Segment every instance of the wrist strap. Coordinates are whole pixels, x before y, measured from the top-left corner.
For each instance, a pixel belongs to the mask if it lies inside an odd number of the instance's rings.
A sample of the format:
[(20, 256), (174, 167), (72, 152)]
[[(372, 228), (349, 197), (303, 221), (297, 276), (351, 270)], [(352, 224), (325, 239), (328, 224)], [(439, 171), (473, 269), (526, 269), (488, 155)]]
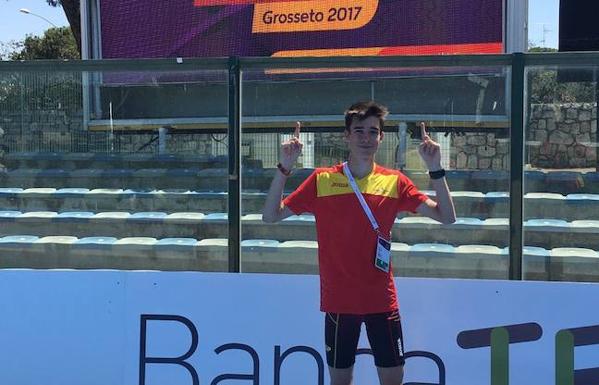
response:
[(446, 173), (445, 169), (439, 169), (441, 170), (433, 171), (429, 171), (429, 175), (431, 179), (440, 179), (444, 177), (445, 177)]
[(278, 170), (284, 175), (286, 176), (290, 176), (292, 171), (285, 168), (285, 166), (284, 168), (280, 162), (277, 165)]

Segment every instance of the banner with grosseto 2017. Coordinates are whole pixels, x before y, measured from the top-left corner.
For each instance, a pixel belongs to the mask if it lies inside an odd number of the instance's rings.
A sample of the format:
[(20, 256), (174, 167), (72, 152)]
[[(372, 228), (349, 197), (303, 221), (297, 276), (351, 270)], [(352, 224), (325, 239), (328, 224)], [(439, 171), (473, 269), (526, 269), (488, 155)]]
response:
[(162, 0), (100, 0), (102, 58), (212, 57), (235, 56), (326, 56), (349, 55), (360, 56), (504, 53), (503, 24), (503, 0), (237, 0), (175, 0), (166, 2)]

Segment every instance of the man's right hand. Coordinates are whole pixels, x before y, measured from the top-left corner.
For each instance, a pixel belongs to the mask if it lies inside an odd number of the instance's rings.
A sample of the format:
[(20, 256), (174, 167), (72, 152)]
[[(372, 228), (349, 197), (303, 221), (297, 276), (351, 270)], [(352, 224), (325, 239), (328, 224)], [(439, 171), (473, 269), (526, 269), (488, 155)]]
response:
[(280, 162), (282, 166), (288, 170), (292, 169), (299, 156), (301, 153), (304, 144), (300, 140), (300, 135), (301, 123), (298, 121), (296, 124), (295, 130), (292, 138), (282, 143), (281, 147), (280, 156)]

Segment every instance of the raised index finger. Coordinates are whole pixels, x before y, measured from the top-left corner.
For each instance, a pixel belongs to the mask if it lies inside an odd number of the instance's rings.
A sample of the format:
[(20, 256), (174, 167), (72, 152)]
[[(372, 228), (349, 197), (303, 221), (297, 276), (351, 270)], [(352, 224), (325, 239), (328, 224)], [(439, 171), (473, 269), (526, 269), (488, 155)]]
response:
[(301, 122), (297, 121), (296, 123), (295, 130), (293, 135), (294, 137), (299, 139), (300, 136)]
[(424, 140), (425, 140), (426, 136), (427, 138), (428, 136), (426, 129), (426, 126), (424, 122), (422, 122), (420, 123), (421, 133), (421, 139)]

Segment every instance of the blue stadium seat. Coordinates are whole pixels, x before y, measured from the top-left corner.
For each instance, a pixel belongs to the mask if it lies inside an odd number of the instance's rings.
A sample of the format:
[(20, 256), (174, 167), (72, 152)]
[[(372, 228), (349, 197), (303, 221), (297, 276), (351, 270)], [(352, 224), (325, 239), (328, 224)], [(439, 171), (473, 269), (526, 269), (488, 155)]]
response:
[(33, 241), (33, 246), (40, 245), (51, 244), (56, 245), (54, 244), (67, 245), (71, 245), (77, 241), (78, 239), (77, 237), (69, 236), (46, 236), (41, 238), (40, 238), (34, 242)]
[(555, 248), (550, 251), (551, 258), (590, 258), (599, 259), (599, 253), (595, 250), (584, 248), (563, 247), (559, 248)]
[(153, 221), (160, 220), (166, 218), (168, 214), (164, 212), (138, 212), (130, 215), (127, 219), (127, 220), (132, 221)]
[(58, 216), (58, 212), (48, 211), (33, 211), (29, 212), (26, 212), (22, 214), (15, 219), (18, 221), (42, 220), (50, 220)]
[(164, 238), (157, 241), (154, 246), (158, 249), (163, 250), (170, 250), (189, 249), (196, 246), (199, 242), (193, 238)]
[(314, 215), (310, 214), (303, 214), (299, 215), (293, 215), (282, 220), (285, 222), (298, 222), (310, 224), (315, 223), (315, 219)]
[(73, 223), (88, 223), (90, 219), (94, 217), (95, 214), (92, 212), (79, 212), (76, 211), (72, 212), (63, 212), (52, 218), (52, 221), (60, 223), (66, 223), (64, 222)]
[(54, 194), (58, 195), (62, 197), (71, 196), (79, 196), (84, 195), (90, 192), (90, 190), (86, 188), (62, 188), (55, 191)]
[(509, 201), (509, 192), (501, 191), (493, 191), (485, 193), (485, 200), (487, 200), (494, 203), (502, 202), (503, 203), (508, 203)]
[(114, 212), (102, 212), (95, 214), (91, 220), (117, 220), (126, 219), (132, 216), (129, 212), (122, 212), (116, 211)]
[(224, 222), (228, 221), (228, 214), (226, 213), (210, 213), (212, 214), (208, 214), (203, 217), (203, 221), (211, 221)]
[(39, 239), (39, 236), (27, 235), (16, 235), (12, 236), (6, 236), (0, 238), (0, 247), (11, 245), (18, 245), (18, 247), (30, 247), (35, 241)]
[(451, 245), (447, 244), (437, 243), (419, 243), (411, 246), (408, 251), (412, 255), (417, 254), (415, 255), (421, 254), (425, 256), (429, 256), (433, 257), (436, 256), (451, 257), (455, 257), (455, 247)]
[(150, 237), (125, 237), (118, 240), (114, 242), (112, 246), (113, 250), (117, 248), (127, 247), (131, 247), (136, 249), (140, 249), (151, 250), (154, 245), (158, 242), (156, 238)]
[(567, 194), (566, 199), (567, 203), (575, 204), (579, 203), (582, 204), (587, 203), (587, 201), (599, 202), (599, 194)]
[(181, 212), (177, 213), (172, 213), (167, 215), (164, 219), (166, 223), (197, 223), (202, 220), (205, 216), (205, 214), (197, 212)]
[[(486, 195), (487, 194), (477, 191), (453, 191), (452, 190), (451, 195), (453, 199), (465, 198), (480, 199), (484, 199)], [(434, 196), (437, 194), (433, 195)]]
[(564, 220), (556, 219), (530, 219), (524, 222), (524, 227), (553, 231), (556, 228), (569, 228), (570, 226), (568, 222)]
[[(575, 232), (582, 232), (599, 234), (599, 220), (576, 220), (571, 222), (570, 221), (569, 230)], [(599, 248), (599, 243), (598, 246)]]
[(543, 199), (547, 200), (560, 201), (565, 199), (565, 196), (561, 194), (557, 193), (537, 192), (532, 192), (524, 194), (524, 199), (532, 200), (537, 199)]
[(88, 194), (89, 195), (105, 194), (106, 195), (119, 195), (124, 193), (124, 190), (119, 188), (94, 188), (89, 191)]
[(0, 196), (5, 197), (13, 197), (21, 193), (24, 190), (21, 188), (0, 188)]
[(479, 227), (483, 225), (483, 220), (477, 218), (461, 217), (457, 217), (455, 223), (451, 225), (457, 228), (466, 228)]
[(0, 211), (0, 219), (4, 222), (11, 222), (22, 215), (22, 211), (9, 210), (5, 210), (7, 211)]
[(118, 239), (114, 237), (83, 237), (74, 242), (73, 244), (75, 247), (86, 248), (98, 248), (100, 249), (111, 248), (114, 243)]
[(241, 247), (247, 250), (255, 250), (259, 249), (262, 251), (270, 251), (272, 252), (277, 251), (280, 242), (276, 240), (266, 239), (250, 239), (241, 241)]
[(29, 195), (35, 195), (39, 194), (44, 195), (52, 194), (56, 193), (57, 189), (55, 188), (28, 188), (24, 190), (23, 189), (22, 195), (26, 196)]
[[(544, 248), (538, 247), (528, 246), (524, 246), (523, 249), (523, 255), (527, 256), (531, 256), (546, 257), (550, 256), (550, 251)], [(509, 252), (509, 248), (506, 248), (506, 251)]]
[(455, 248), (455, 254), (465, 254), (470, 256), (485, 255), (490, 255), (505, 256), (509, 254), (505, 248), (500, 248), (495, 246), (487, 245), (462, 245)]

